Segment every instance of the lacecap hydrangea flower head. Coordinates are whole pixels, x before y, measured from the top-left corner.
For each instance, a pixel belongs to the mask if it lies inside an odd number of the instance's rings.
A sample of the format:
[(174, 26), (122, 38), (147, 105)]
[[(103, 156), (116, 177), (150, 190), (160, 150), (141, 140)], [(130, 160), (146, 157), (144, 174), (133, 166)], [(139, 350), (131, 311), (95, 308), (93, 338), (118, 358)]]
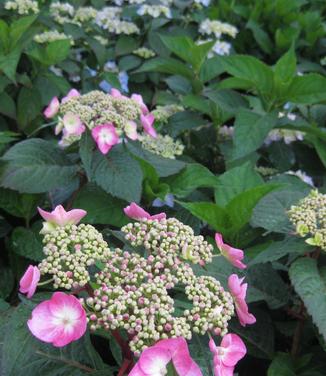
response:
[[(56, 289), (65, 290), (54, 293), (51, 298), (35, 307), (28, 324), (31, 333), (42, 341), (61, 347), (80, 338), (89, 326), (90, 331), (104, 330), (112, 333), (133, 355), (126, 360), (130, 375), (149, 375), (148, 369), (163, 374), (170, 363), (179, 375), (202, 374), (197, 364), (192, 359), (186, 342), (195, 334), (223, 337), (220, 348), (210, 344), (214, 357), (215, 374), (220, 375), (222, 371), (232, 375), (236, 364), (244, 355), (246, 351), (242, 340), (234, 334), (228, 334), (229, 321), (236, 311), (242, 326), (256, 322), (245, 301), (247, 285), (235, 274), (229, 277), (229, 293), (214, 276), (196, 275), (192, 265), (204, 266), (212, 261), (214, 249), (201, 235), (195, 235), (193, 229), (174, 218), (167, 218), (165, 213), (151, 214), (132, 202), (123, 212), (132, 220), (120, 230), (132, 249), (137, 247), (137, 252), (122, 250), (115, 247), (110, 247), (100, 232), (90, 225), (80, 222), (87, 213), (79, 208), (67, 211), (60, 205), (51, 212), (38, 209), (45, 222), (42, 231), (45, 257), (38, 266), (30, 266), (20, 281), (20, 291), (31, 298), (39, 286), (45, 283), (39, 281), (44, 277)], [(224, 257), (239, 268), (244, 268), (243, 251), (224, 243), (221, 234), (216, 234), (217, 244)], [(182, 290), (187, 309), (180, 309), (174, 295), (175, 287)], [(126, 332), (129, 338), (124, 341), (119, 332)], [(80, 291), (84, 291), (83, 298), (77, 298)]]

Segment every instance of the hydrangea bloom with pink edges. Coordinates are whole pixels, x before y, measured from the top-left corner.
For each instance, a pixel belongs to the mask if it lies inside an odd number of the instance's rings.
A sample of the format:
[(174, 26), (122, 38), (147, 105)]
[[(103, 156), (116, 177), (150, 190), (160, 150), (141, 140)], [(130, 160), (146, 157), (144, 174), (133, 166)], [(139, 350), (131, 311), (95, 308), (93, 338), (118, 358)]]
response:
[(256, 318), (250, 313), (249, 313), (247, 304), (245, 300), (246, 296), (247, 287), (247, 283), (242, 283), (245, 278), (239, 278), (236, 274), (232, 274), (228, 279), (228, 286), (233, 297), (235, 304), (236, 310), (239, 320), (239, 321), (242, 326), (246, 326), (246, 324), (252, 324), (256, 322)]
[(149, 112), (149, 111), (146, 105), (143, 100), (142, 96), (139, 94), (133, 94), (131, 95), (131, 99), (132, 99), (140, 105), (141, 110), (143, 114), (143, 115), (147, 115)]
[(128, 138), (130, 138), (132, 140), (136, 140), (138, 139), (137, 126), (136, 122), (132, 121), (129, 121), (124, 130)]
[(130, 205), (125, 208), (124, 209), (124, 213), (130, 218), (137, 220), (145, 219), (158, 220), (164, 219), (166, 218), (166, 214), (164, 213), (160, 213), (155, 215), (151, 215), (135, 203), (133, 201)]
[(146, 133), (152, 137), (155, 138), (157, 137), (157, 133), (154, 127), (153, 128), (154, 119), (155, 121), (154, 115), (150, 114), (145, 115), (141, 114), (141, 119), (140, 119), (145, 132)]
[(45, 117), (49, 119), (53, 117), (58, 113), (60, 105), (60, 103), (57, 97), (53, 97), (47, 108), (45, 109), (43, 113)]
[(96, 142), (99, 149), (102, 154), (107, 154), (113, 146), (119, 143), (119, 137), (113, 124), (112, 123), (108, 123), (108, 124), (99, 125), (93, 128), (92, 131), (92, 136), (95, 141)]
[(110, 92), (110, 95), (116, 98), (129, 98), (127, 97), (121, 93), (118, 89), (112, 88)]
[(80, 118), (76, 115), (71, 113), (66, 113), (63, 118), (63, 122), (64, 128), (63, 127), (64, 135), (65, 136), (78, 136), (82, 134), (85, 130), (86, 128), (83, 124)]
[(49, 300), (44, 301), (34, 308), (31, 319), (27, 323), (30, 330), (35, 337), (44, 342), (51, 343), (57, 347), (62, 347), (82, 337), (85, 333), (87, 325), (87, 320), (85, 311), (80, 302), (75, 296), (66, 294), (62, 292), (55, 292)]
[(224, 243), (223, 240), (222, 236), (220, 233), (216, 233), (215, 236), (215, 240), (218, 248), (223, 256), (234, 266), (240, 269), (245, 269), (247, 266), (240, 261), (243, 260), (244, 256), (244, 252), (241, 250)]
[(193, 360), (190, 355), (187, 343), (185, 339), (181, 337), (177, 338), (164, 339), (158, 342), (153, 346), (144, 350), (141, 355), (139, 360), (129, 374), (129, 376), (156, 376), (165, 375), (167, 365), (172, 361), (174, 368), (179, 376), (202, 376), (202, 372), (198, 366)]
[(81, 95), (79, 91), (75, 89), (71, 89), (65, 97), (63, 97), (61, 103), (63, 103), (63, 104), (69, 100), (69, 99), (73, 97), (77, 97)]
[(36, 291), (37, 285), (40, 279), (40, 271), (37, 266), (29, 265), (29, 266), (20, 280), (20, 284), (19, 291), (24, 294), (27, 294), (27, 297), (30, 298), (34, 295), (35, 291)]
[(85, 210), (79, 209), (75, 209), (67, 211), (61, 206), (63, 205), (58, 205), (52, 212), (48, 212), (38, 207), (39, 213), (46, 222), (43, 223), (43, 228), (40, 232), (44, 234), (53, 231), (56, 227), (60, 226), (64, 226), (70, 224), (78, 224), (80, 221), (87, 213)]
[(210, 349), (213, 354), (214, 372), (215, 376), (233, 376), (235, 366), (245, 355), (247, 350), (245, 345), (239, 336), (235, 334), (228, 334), (223, 337), (220, 347), (216, 345), (213, 339), (210, 340), (209, 345)]

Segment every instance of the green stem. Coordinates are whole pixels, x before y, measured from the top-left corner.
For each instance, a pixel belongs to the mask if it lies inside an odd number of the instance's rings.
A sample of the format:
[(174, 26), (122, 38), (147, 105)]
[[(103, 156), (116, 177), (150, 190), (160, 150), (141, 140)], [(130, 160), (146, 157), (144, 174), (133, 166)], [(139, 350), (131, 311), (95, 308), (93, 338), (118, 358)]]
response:
[(53, 278), (50, 279), (42, 282), (40, 282), (36, 285), (38, 286), (43, 286), (52, 282), (53, 280)]

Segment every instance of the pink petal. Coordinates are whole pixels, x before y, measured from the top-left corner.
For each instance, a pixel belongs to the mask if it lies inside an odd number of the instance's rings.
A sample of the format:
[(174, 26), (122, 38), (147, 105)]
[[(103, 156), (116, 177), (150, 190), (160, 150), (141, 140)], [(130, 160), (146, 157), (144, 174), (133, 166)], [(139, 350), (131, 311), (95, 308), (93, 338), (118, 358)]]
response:
[(147, 212), (135, 203), (133, 202), (128, 206), (124, 209), (124, 213), (130, 218), (137, 220), (146, 219), (159, 220), (167, 218), (165, 213), (160, 213), (152, 216)]
[(137, 124), (133, 121), (129, 121), (126, 127), (125, 126), (125, 130), (127, 137), (131, 139), (132, 140), (137, 140), (138, 138), (137, 128)]
[(245, 355), (247, 351), (244, 343), (238, 335), (229, 333), (223, 337), (221, 344), (221, 347), (226, 349), (224, 356), (222, 357), (222, 361), (225, 366), (230, 367), (234, 367)]
[(139, 360), (139, 367), (145, 374), (150, 375), (158, 375), (163, 374), (163, 372), (166, 368), (167, 364), (171, 361), (171, 355), (169, 351), (163, 348), (154, 346), (144, 350)]
[(221, 250), (223, 245), (224, 245), (223, 241), (222, 234), (218, 233), (215, 234), (215, 239), (218, 249)]
[(46, 118), (51, 118), (55, 116), (59, 110), (60, 105), (59, 101), (57, 97), (53, 97), (49, 105), (44, 111), (43, 113)]
[(99, 149), (103, 154), (107, 154), (108, 152), (112, 147), (113, 146), (119, 142), (119, 137), (113, 124), (111, 123), (106, 123), (108, 124), (99, 125), (92, 129), (92, 136), (95, 141), (96, 142)]
[(248, 324), (254, 324), (256, 321), (256, 319), (253, 314), (249, 313), (247, 303), (243, 300), (236, 302), (236, 310), (239, 320), (239, 321), (242, 326), (246, 326)]
[(157, 133), (154, 127), (153, 128), (154, 119), (155, 121), (154, 115), (150, 114), (146, 115), (141, 114), (141, 119), (140, 119), (144, 129), (145, 133), (149, 134), (151, 137), (155, 138), (157, 137)]
[(71, 89), (66, 96), (62, 99), (61, 103), (66, 103), (69, 99), (73, 97), (77, 97), (81, 95), (78, 90), (75, 89)]
[(228, 259), (231, 264), (240, 269), (245, 269), (246, 267), (247, 266), (240, 261), (243, 260), (244, 256), (244, 252), (242, 250), (235, 248), (232, 247), (226, 244), (224, 244), (221, 252), (224, 257)]
[(81, 219), (87, 214), (87, 212), (81, 209), (74, 209), (70, 211), (66, 212), (62, 205), (58, 205), (51, 213), (47, 212), (42, 209), (38, 207), (39, 214), (48, 222), (53, 223), (59, 226), (64, 226), (68, 224), (78, 224)]
[(112, 88), (110, 92), (110, 95), (117, 98), (122, 97), (122, 95), (120, 91), (118, 89)]
[(234, 374), (234, 367), (229, 367), (225, 366), (222, 363), (214, 365), (214, 376), (233, 376)]
[(139, 104), (143, 115), (147, 115), (149, 112), (149, 111), (143, 100), (142, 96), (139, 94), (132, 94), (131, 98)]
[(36, 291), (37, 285), (40, 279), (40, 273), (39, 269), (35, 266), (29, 265), (29, 266), (23, 276), (20, 280), (20, 287), (19, 291), (23, 293), (27, 293), (27, 297), (30, 298), (34, 295), (35, 291)]
[(241, 285), (242, 279), (238, 279), (240, 278), (235, 274), (233, 274), (229, 276), (228, 281), (228, 286), (232, 295), (235, 296), (241, 294)]
[(144, 373), (141, 369), (139, 365), (139, 363), (138, 361), (134, 367), (133, 367), (131, 371), (128, 375), (129, 376), (148, 376), (148, 375)]

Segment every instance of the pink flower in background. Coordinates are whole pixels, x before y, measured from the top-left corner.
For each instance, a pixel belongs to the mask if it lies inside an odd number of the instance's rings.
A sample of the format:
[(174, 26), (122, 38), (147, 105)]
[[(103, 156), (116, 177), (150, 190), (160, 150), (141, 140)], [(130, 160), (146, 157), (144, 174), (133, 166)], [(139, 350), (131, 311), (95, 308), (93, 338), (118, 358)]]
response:
[(85, 210), (79, 209), (74, 209), (69, 211), (65, 211), (65, 209), (59, 204), (52, 212), (48, 212), (38, 207), (39, 213), (46, 222), (43, 223), (43, 228), (40, 232), (44, 234), (53, 231), (56, 227), (60, 226), (64, 226), (70, 224), (78, 224), (80, 221), (87, 213)]
[(132, 99), (139, 104), (143, 115), (147, 115), (149, 112), (149, 111), (146, 105), (143, 100), (142, 96), (139, 94), (133, 94), (131, 95), (131, 99)]
[(251, 314), (249, 313), (247, 304), (245, 300), (246, 296), (247, 287), (247, 283), (242, 284), (243, 278), (240, 279), (236, 274), (232, 274), (228, 279), (228, 286), (233, 297), (235, 304), (236, 310), (239, 320), (239, 321), (242, 326), (246, 326), (246, 324), (252, 324), (256, 322), (256, 318)]
[(141, 355), (139, 360), (129, 374), (129, 376), (157, 376), (166, 374), (166, 368), (169, 362), (172, 361), (174, 368), (179, 376), (202, 376), (201, 370), (191, 357), (189, 352), (187, 342), (182, 336), (178, 338), (163, 339), (155, 344), (155, 345), (144, 350)]
[(53, 117), (58, 113), (60, 105), (59, 101), (57, 97), (53, 97), (50, 103), (46, 109), (45, 109), (43, 113), (45, 117), (49, 119)]
[(154, 115), (150, 114), (145, 115), (141, 114), (141, 122), (145, 132), (146, 133), (152, 137), (155, 138), (157, 137), (157, 133), (154, 127), (153, 128), (154, 119), (155, 121)]
[(102, 154), (107, 154), (111, 148), (119, 142), (119, 137), (113, 124), (112, 123), (108, 123), (108, 124), (99, 125), (92, 129), (92, 136)]
[(215, 239), (217, 246), (221, 253), (231, 264), (240, 269), (245, 269), (247, 266), (240, 261), (243, 260), (244, 256), (244, 252), (240, 249), (234, 248), (229, 245), (224, 243), (223, 240), (222, 235), (218, 233), (215, 234)]
[(122, 97), (123, 97), (123, 96), (119, 90), (114, 88), (112, 88), (110, 92), (110, 95), (117, 98)]
[(57, 347), (62, 347), (80, 338), (85, 334), (87, 323), (86, 313), (78, 299), (72, 295), (68, 295), (62, 292), (55, 292), (50, 299), (43, 302), (34, 308), (31, 319), (27, 323), (29, 328), (33, 335), (42, 341), (52, 344)]
[(235, 334), (226, 334), (223, 338), (220, 346), (216, 346), (213, 339), (210, 340), (209, 345), (210, 349), (213, 354), (214, 372), (215, 376), (233, 376), (234, 368), (237, 363), (244, 357), (247, 351), (245, 345), (239, 336)]
[(164, 213), (160, 213), (152, 216), (147, 212), (135, 203), (133, 202), (128, 206), (124, 209), (124, 213), (130, 218), (137, 220), (145, 219), (158, 220), (164, 219), (166, 218), (166, 214)]
[(82, 134), (85, 130), (86, 129), (82, 122), (81, 121), (78, 115), (72, 113), (68, 113), (63, 116), (63, 121), (64, 129), (63, 127), (64, 135), (65, 136), (72, 136), (70, 135), (78, 136)]
[(129, 121), (127, 125), (126, 125), (124, 129), (127, 136), (129, 138), (132, 140), (137, 140), (138, 138), (137, 128), (137, 124), (133, 121)]
[(37, 266), (29, 265), (29, 266), (20, 280), (20, 284), (19, 291), (22, 293), (27, 294), (27, 297), (30, 298), (34, 295), (35, 291), (36, 291), (37, 285), (40, 279), (40, 272)]
[(71, 89), (65, 97), (64, 96), (61, 102), (62, 104), (66, 103), (69, 99), (73, 97), (77, 97), (81, 95), (79, 91), (75, 89)]

